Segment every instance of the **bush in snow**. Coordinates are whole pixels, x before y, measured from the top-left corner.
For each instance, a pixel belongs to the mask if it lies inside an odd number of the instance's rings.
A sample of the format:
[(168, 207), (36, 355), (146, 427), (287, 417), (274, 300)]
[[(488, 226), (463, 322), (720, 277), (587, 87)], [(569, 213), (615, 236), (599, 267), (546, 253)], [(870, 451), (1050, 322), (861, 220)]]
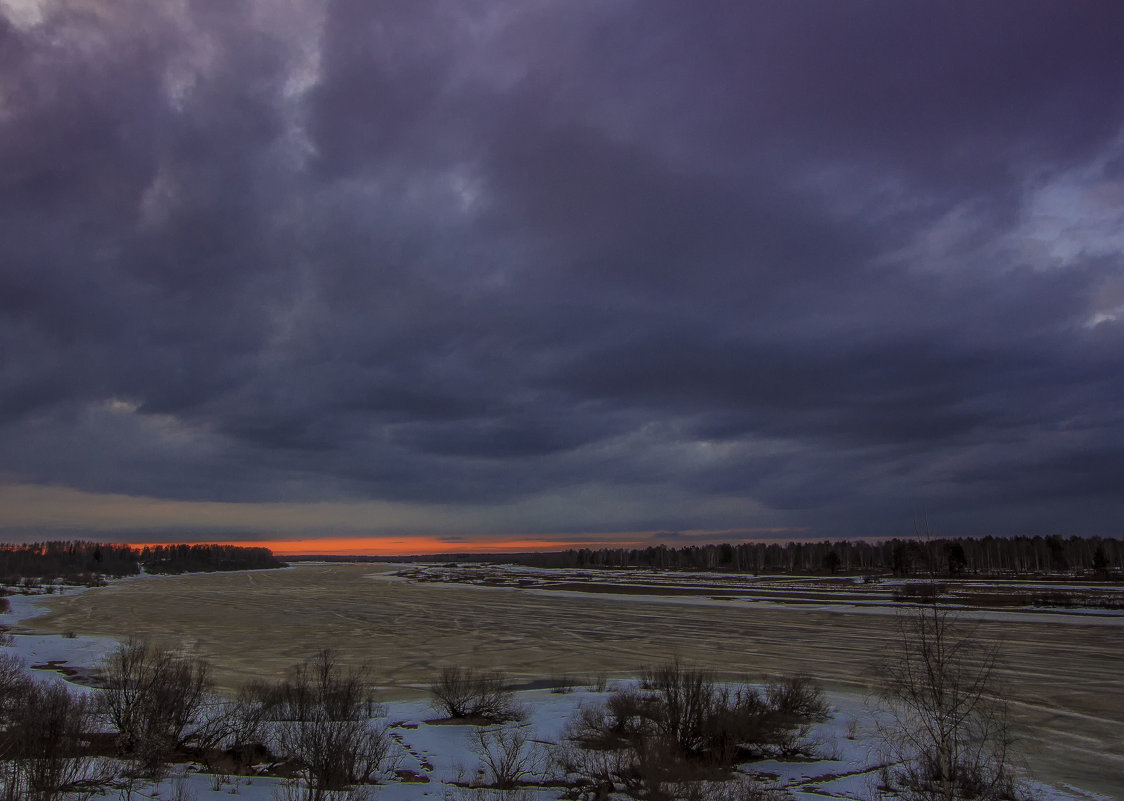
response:
[(118, 747), (122, 755), (130, 759), (141, 774), (156, 776), (175, 754), (190, 748), (201, 750), (209, 749), (222, 737), (225, 724), (222, 714), (224, 706), (213, 694), (209, 665), (205, 660), (180, 656), (169, 649), (138, 640), (133, 640), (121, 646), (101, 666), (104, 686), (97, 699), (97, 710), (101, 718), (117, 732)]
[(615, 693), (601, 706), (581, 709), (568, 726), (562, 761), (564, 768), (607, 792), (618, 787), (634, 797), (659, 798), (668, 796), (668, 787), (723, 777), (735, 763), (757, 756), (770, 755), (793, 756), (807, 751), (806, 736), (811, 722), (824, 719), (828, 711), (820, 688), (805, 677), (788, 678), (768, 685), (763, 693), (751, 687), (728, 688), (718, 685), (708, 673), (674, 662), (646, 671), (639, 688), (627, 687)]
[(527, 727), (509, 725), (495, 728), (482, 728), (475, 730), (471, 739), (471, 748), (481, 761), (486, 786), (502, 790), (511, 790), (529, 778), (542, 776), (548, 760), (536, 742), (532, 741)]
[(498, 672), (484, 672), (465, 667), (445, 667), (429, 688), (434, 698), (433, 707), (450, 718), (473, 719), (494, 723), (525, 719), (526, 711), (515, 702), (513, 691), (506, 676)]
[(366, 670), (346, 670), (338, 664), (332, 650), (322, 650), (312, 659), (292, 669), (289, 678), (276, 687), (276, 722), (274, 726), (273, 743), (280, 755), (296, 761), (306, 771), (306, 778), (285, 790), (287, 798), (318, 801), (328, 798), (347, 797), (351, 786), (370, 782), (391, 769), (396, 761), (395, 749), (385, 724), (372, 722), (372, 718), (384, 716), (385, 710), (373, 700)]
[(25, 675), (15, 675), (11, 671), (15, 664), (6, 660), (0, 681), (8, 685), (4, 707), (2, 744), (0, 750), (0, 798), (4, 801), (54, 801), (91, 792), (110, 778), (106, 765), (90, 755), (88, 745), (93, 719), (93, 706), (86, 697), (72, 694), (63, 684), (38, 684)]

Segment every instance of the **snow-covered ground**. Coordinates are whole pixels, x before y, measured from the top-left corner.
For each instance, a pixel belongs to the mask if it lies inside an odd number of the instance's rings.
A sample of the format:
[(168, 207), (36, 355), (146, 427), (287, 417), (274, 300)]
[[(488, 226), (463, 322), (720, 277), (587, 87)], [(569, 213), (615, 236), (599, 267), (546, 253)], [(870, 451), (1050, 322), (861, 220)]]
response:
[[(870, 715), (863, 698), (835, 694), (828, 696), (834, 712), (831, 720), (813, 727), (812, 738), (823, 758), (817, 761), (765, 760), (743, 766), (744, 771), (776, 777), (765, 781), (789, 791), (800, 801), (857, 801), (876, 797), (878, 756), (863, 733), (868, 733)], [(390, 780), (369, 788), (373, 801), (421, 801), (425, 799), (484, 800), (484, 791), (462, 788), (455, 783), (473, 779), (481, 763), (471, 744), (472, 726), (425, 723), (435, 714), (426, 700), (392, 702), (387, 705), (387, 720), (400, 752), (400, 768), (424, 777), (424, 782)], [(133, 798), (156, 798), (178, 801), (206, 801), (234, 796), (251, 801), (270, 801), (281, 780), (267, 777), (215, 777), (178, 766), (171, 777), (160, 785), (134, 788)], [(564, 695), (539, 690), (520, 693), (519, 698), (531, 712), (525, 724), (543, 749), (560, 740), (566, 721), (580, 705), (602, 703), (610, 693), (583, 689)], [(1113, 801), (1108, 797), (1084, 793), (1074, 788), (1050, 788), (1035, 784), (1032, 796), (1040, 801)], [(534, 787), (524, 796), (544, 801), (561, 797), (561, 787)], [(93, 797), (106, 800), (122, 798), (121, 790), (110, 790)], [(177, 785), (183, 785), (182, 795), (176, 798)]]
[[(18, 626), (22, 621), (43, 614), (42, 603), (53, 595), (13, 595), (7, 597), (10, 612), (0, 615), (0, 624), (10, 629), (15, 628), (11, 633), (11, 643), (3, 650), (19, 657), (31, 669), (31, 675), (37, 680), (47, 682), (68, 681), (60, 667), (87, 673), (96, 666), (118, 646), (117, 641), (111, 638), (85, 636), (75, 632), (73, 636), (18, 633)], [(79, 692), (90, 692), (89, 688), (80, 683), (68, 682)], [(66, 588), (64, 592), (72, 594), (88, 591), (87, 588)]]

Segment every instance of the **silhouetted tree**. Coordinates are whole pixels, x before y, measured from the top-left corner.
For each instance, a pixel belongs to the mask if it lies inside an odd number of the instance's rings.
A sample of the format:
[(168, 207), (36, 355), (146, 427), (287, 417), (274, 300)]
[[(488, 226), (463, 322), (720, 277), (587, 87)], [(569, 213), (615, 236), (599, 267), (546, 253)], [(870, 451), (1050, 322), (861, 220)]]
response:
[(975, 639), (934, 602), (901, 614), (898, 620), (900, 632), (898, 651), (880, 668), (880, 695), (886, 706), (878, 724), (891, 766), (885, 769), (884, 780), (899, 797), (911, 801), (959, 801), (963, 799), (990, 801), (1014, 798), (1015, 786), (1008, 768), (1009, 737), (1005, 706), (993, 680), (997, 651)]
[(948, 575), (953, 576), (957, 576), (961, 574), (967, 565), (967, 559), (963, 545), (958, 542), (953, 541), (944, 543), (944, 549), (946, 558)]
[(1093, 555), (1092, 562), (1092, 569), (1098, 574), (1103, 576), (1107, 575), (1109, 562), (1105, 551), (1103, 543), (1098, 545)]
[(19, 683), (20, 693), (9, 705), (5, 713), (2, 760), (0, 764), (0, 799), (7, 801), (55, 801), (92, 791), (109, 778), (108, 767), (90, 753), (89, 740), (93, 719), (93, 705), (87, 697), (72, 694), (64, 684), (41, 684), (26, 678)]
[(178, 656), (172, 650), (134, 639), (120, 647), (103, 663), (102, 674), (104, 685), (97, 700), (99, 714), (118, 734), (118, 747), (122, 755), (132, 759), (138, 769), (147, 774), (154, 774), (177, 752), (189, 747), (208, 748), (220, 735), (218, 731), (222, 724), (213, 717), (223, 709), (213, 698), (209, 664), (204, 660)]

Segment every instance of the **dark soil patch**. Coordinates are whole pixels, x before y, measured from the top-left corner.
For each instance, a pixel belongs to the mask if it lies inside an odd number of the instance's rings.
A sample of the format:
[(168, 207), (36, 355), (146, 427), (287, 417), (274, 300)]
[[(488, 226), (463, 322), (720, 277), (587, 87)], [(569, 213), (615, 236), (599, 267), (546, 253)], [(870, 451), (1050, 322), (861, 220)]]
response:
[(408, 769), (400, 769), (395, 771), (398, 780), (404, 783), (429, 783), (431, 779), (427, 776)]
[(45, 663), (30, 666), (30, 669), (37, 670), (49, 670), (57, 672), (69, 678), (80, 676), (83, 673), (78, 669), (68, 666), (65, 660), (51, 660)]

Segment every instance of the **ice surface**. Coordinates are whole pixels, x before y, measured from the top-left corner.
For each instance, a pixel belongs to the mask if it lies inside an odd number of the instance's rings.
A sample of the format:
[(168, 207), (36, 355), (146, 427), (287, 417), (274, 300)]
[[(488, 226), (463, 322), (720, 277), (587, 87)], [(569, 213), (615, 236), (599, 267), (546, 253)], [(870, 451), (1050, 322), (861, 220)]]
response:
[[(871, 744), (871, 713), (864, 698), (854, 694), (828, 693), (833, 712), (832, 719), (812, 727), (811, 736), (823, 758), (817, 761), (762, 760), (742, 766), (743, 771), (775, 776), (774, 782), (802, 800), (836, 799), (850, 801), (876, 797), (878, 754)], [(370, 788), (373, 801), (421, 801), (425, 799), (457, 801), (485, 801), (482, 793), (455, 785), (475, 777), (481, 764), (471, 745), (473, 726), (427, 723), (437, 715), (426, 699), (393, 701), (386, 704), (389, 729), (400, 751), (399, 768), (429, 780), (409, 783), (390, 776), (383, 784)], [(258, 801), (274, 798), (279, 780), (265, 776), (216, 778), (186, 766), (176, 766), (171, 777), (157, 785), (143, 784), (132, 789), (132, 797), (170, 801), (212, 801), (233, 798)], [(118, 643), (101, 637), (17, 634), (5, 651), (19, 655), (29, 666), (51, 663), (86, 669), (97, 665)], [(524, 724), (544, 750), (561, 740), (566, 722), (581, 705), (601, 704), (610, 693), (579, 689), (566, 694), (534, 689), (517, 693), (529, 714)], [(12, 627), (42, 612), (40, 605), (47, 596), (10, 596), (11, 611), (0, 617), (0, 623)], [(1033, 796), (1041, 801), (1110, 801), (1105, 797), (1076, 788), (1034, 785)], [(562, 788), (532, 788), (530, 797), (543, 800), (561, 797)], [(34, 670), (37, 681), (66, 682), (66, 677), (56, 670)], [(113, 788), (92, 797), (107, 800), (128, 798), (124, 788)], [(93, 691), (71, 683), (82, 692)]]

